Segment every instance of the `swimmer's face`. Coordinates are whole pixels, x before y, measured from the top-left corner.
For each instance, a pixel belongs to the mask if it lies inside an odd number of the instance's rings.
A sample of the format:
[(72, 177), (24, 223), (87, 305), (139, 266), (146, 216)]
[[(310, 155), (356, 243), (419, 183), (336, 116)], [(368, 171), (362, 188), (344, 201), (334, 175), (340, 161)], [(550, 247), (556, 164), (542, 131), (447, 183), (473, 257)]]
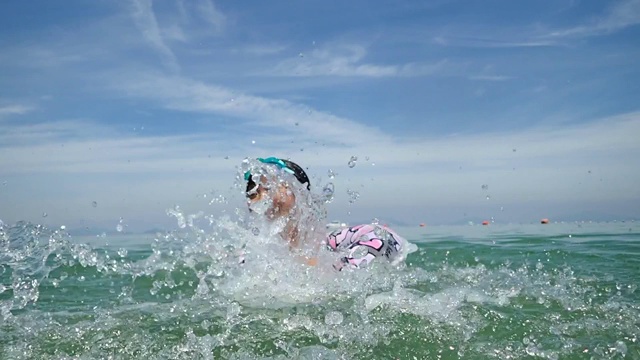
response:
[(261, 214), (266, 212), (267, 208), (270, 208), (272, 204), (271, 199), (268, 194), (270, 188), (267, 185), (267, 178), (264, 176), (260, 176), (260, 183), (255, 186), (247, 192), (247, 204), (249, 207), (249, 211), (256, 211)]
[(252, 190), (247, 193), (246, 198), (247, 196), (247, 201), (249, 204), (257, 202), (261, 200), (265, 197), (268, 190), (264, 185), (258, 184), (255, 189)]
[(295, 197), (286, 184), (280, 184), (269, 186), (266, 177), (262, 176), (260, 183), (246, 193), (247, 201), (250, 211), (257, 211), (258, 213), (266, 215), (270, 219), (287, 215), (294, 205), (295, 201)]

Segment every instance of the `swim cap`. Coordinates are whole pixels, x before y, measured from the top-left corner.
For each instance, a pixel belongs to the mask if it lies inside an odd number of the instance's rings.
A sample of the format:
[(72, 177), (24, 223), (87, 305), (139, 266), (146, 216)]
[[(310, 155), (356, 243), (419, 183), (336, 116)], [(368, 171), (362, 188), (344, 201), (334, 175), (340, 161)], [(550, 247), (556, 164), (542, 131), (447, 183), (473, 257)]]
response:
[[(300, 166), (293, 162), (288, 160), (281, 159), (274, 157), (269, 157), (267, 158), (256, 158), (261, 162), (267, 164), (273, 164), (277, 166), (284, 171), (291, 174), (295, 176), (298, 181), (302, 184), (307, 184), (307, 189), (310, 190), (310, 182), (308, 176)], [(249, 181), (251, 177), (250, 171), (244, 172), (244, 180)]]

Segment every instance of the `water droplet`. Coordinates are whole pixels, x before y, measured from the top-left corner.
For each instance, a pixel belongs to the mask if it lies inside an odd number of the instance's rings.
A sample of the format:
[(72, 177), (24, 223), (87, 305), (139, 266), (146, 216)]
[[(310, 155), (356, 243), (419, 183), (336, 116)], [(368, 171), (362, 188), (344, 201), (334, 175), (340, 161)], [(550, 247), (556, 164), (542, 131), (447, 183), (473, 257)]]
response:
[(45, 212), (43, 212), (42, 215), (43, 218), (45, 218), (49, 215)]
[(61, 230), (65, 230), (66, 228), (66, 226), (65, 225), (61, 225), (60, 228)]
[(97, 201), (93, 201), (92, 204), (93, 207), (96, 208), (98, 204)]
[(487, 195), (486, 198), (486, 200), (490, 200), (490, 195)]
[(517, 150), (518, 149), (514, 148), (513, 147), (512, 152), (516, 152)]
[(241, 312), (242, 308), (238, 303), (232, 302), (227, 308), (227, 315), (226, 313), (227, 319), (230, 319), (234, 317), (239, 315)]
[(377, 218), (373, 218), (371, 224), (375, 225), (379, 225), (379, 219)]
[(367, 161), (369, 161), (370, 157), (368, 156), (366, 156), (365, 159)]
[(253, 227), (251, 230), (253, 234), (253, 235), (258, 236), (260, 234), (260, 230), (256, 227)]
[(121, 232), (123, 231), (123, 227), (122, 224), (118, 224), (116, 227), (117, 232)]
[(298, 55), (301, 59), (302, 57), (303, 59), (304, 55), (303, 53), (299, 53)]
[(342, 323), (344, 318), (342, 314), (340, 312), (336, 311), (331, 311), (325, 315), (325, 324), (328, 325), (338, 325)]
[(335, 187), (333, 183), (329, 182), (323, 188), (322, 192), (326, 202), (330, 202), (333, 200), (333, 196), (335, 191)]
[(334, 179), (335, 177), (335, 173), (330, 169), (329, 168), (327, 175), (328, 173), (328, 177), (331, 179)]
[(357, 191), (351, 190), (347, 190), (347, 194), (349, 195), (349, 203), (353, 203), (358, 199), (360, 195)]
[(619, 341), (616, 342), (615, 350), (619, 353), (624, 357), (626, 354), (628, 350), (628, 349), (625, 343), (624, 342), (619, 340)]
[(126, 249), (122, 248), (120, 248), (117, 253), (118, 253), (119, 256), (123, 258), (127, 256), (128, 252)]
[(502, 205), (500, 208), (500, 211), (504, 211), (504, 207)]
[(352, 168), (356, 166), (357, 160), (358, 159), (357, 156), (351, 156), (351, 157), (348, 163), (349, 168)]
[(304, 150), (304, 148), (301, 148), (300, 151), (303, 152)]
[(252, 140), (251, 143), (254, 144), (257, 142), (254, 140)]
[(480, 187), (484, 190), (488, 190), (488, 185), (486, 184), (484, 184)]
[(299, 126), (299, 122), (295, 122), (295, 126)]

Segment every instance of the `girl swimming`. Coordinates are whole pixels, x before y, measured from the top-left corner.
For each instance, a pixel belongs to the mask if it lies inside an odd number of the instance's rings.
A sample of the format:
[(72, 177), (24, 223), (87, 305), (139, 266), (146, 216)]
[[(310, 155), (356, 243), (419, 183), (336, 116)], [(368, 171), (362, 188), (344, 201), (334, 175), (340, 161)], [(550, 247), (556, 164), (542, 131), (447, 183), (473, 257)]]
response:
[[(346, 267), (361, 268), (366, 266), (378, 257), (385, 258), (393, 264), (402, 260), (403, 247), (406, 241), (391, 229), (374, 224), (365, 224), (337, 230), (327, 235), (317, 233), (319, 222), (322, 218), (323, 211), (317, 209), (319, 203), (310, 196), (310, 182), (308, 176), (300, 166), (288, 160), (271, 157), (256, 159), (261, 163), (271, 167), (258, 172), (246, 171), (243, 176), (247, 183), (246, 190), (247, 202), (250, 212), (263, 216), (270, 221), (285, 219), (286, 223), (280, 235), (288, 242), (290, 250), (295, 250), (304, 245), (310, 245), (316, 251), (319, 244), (324, 244), (328, 250), (342, 253), (341, 259), (332, 266), (339, 271)], [(296, 187), (287, 180), (287, 176), (280, 177), (279, 174), (287, 174), (306, 187), (303, 192), (295, 192)], [(305, 256), (305, 262), (310, 265), (317, 265), (317, 258)], [(300, 231), (300, 224), (310, 227), (309, 231)], [(304, 199), (307, 206), (301, 206)]]

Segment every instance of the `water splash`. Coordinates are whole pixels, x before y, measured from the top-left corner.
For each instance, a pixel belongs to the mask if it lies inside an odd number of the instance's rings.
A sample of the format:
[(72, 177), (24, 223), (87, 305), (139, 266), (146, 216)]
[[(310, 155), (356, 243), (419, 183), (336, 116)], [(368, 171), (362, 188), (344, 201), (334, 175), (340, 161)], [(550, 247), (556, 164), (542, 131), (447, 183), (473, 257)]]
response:
[(335, 190), (335, 186), (333, 183), (329, 182), (323, 187), (322, 192), (326, 202), (329, 203), (333, 201)]
[(335, 172), (334, 174), (333, 170), (329, 169), (327, 175), (329, 178), (330, 179), (334, 179), (335, 177)]
[(356, 191), (351, 189), (347, 189), (347, 194), (349, 199), (349, 203), (353, 204), (354, 203), (357, 201), (360, 196), (360, 193)]
[[(383, 358), (539, 358), (554, 359), (590, 357), (616, 359), (637, 355), (640, 314), (640, 294), (635, 283), (639, 275), (634, 260), (640, 250), (631, 239), (596, 241), (578, 233), (572, 238), (494, 234), (487, 238), (433, 236), (397, 268), (380, 262), (362, 271), (336, 271), (322, 267), (308, 267), (292, 259), (287, 247), (278, 236), (277, 226), (258, 222), (244, 212), (236, 218), (214, 214), (189, 214), (177, 206), (166, 213), (176, 221), (176, 230), (147, 235), (120, 235), (77, 239), (63, 230), (24, 222), (0, 226), (0, 358), (17, 359), (128, 358), (171, 359), (215, 358), (244, 359), (370, 359), (374, 355)], [(320, 252), (320, 264), (335, 261), (331, 252)], [(629, 224), (624, 224), (625, 236), (629, 236)]]

